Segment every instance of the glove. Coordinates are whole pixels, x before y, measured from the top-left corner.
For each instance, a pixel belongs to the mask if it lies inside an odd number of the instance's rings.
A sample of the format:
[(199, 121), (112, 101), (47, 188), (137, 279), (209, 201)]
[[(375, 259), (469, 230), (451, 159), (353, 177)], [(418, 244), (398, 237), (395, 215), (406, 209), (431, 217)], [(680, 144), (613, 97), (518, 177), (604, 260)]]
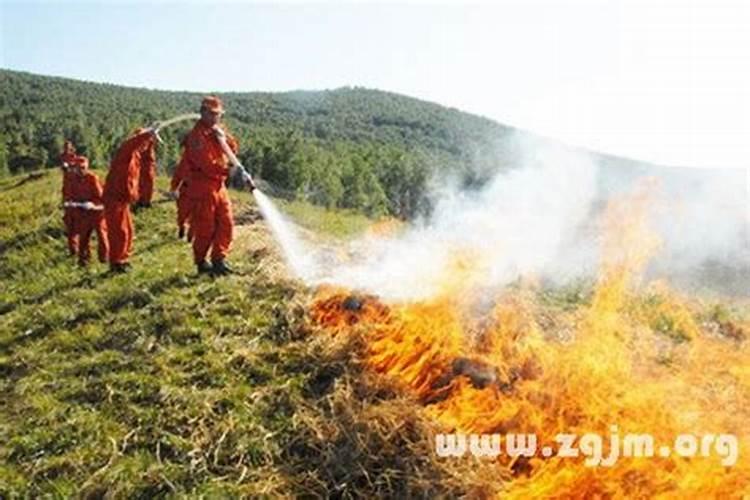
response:
[(256, 188), (256, 186), (251, 175), (247, 171), (243, 165), (237, 165), (238, 170), (239, 169), (243, 182), (249, 187), (251, 192)]
[(256, 186), (252, 177), (249, 173), (245, 172), (243, 172), (243, 180), (245, 183), (249, 188), (251, 192), (255, 190)]

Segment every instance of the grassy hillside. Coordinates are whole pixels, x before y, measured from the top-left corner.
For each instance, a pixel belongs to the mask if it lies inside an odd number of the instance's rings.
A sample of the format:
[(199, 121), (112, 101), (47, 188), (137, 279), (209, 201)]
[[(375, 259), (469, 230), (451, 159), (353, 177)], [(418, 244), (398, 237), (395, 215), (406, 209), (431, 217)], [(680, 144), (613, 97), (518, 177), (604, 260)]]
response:
[[(406, 96), (358, 87), (321, 91), (220, 93), (228, 108), (227, 123), (240, 141), (240, 159), (259, 177), (270, 183), (278, 194), (324, 206), (355, 209), (373, 215), (387, 214), (407, 218), (429, 209), (428, 186), (433, 177), (449, 176), (468, 186), (480, 185), (496, 172), (517, 165), (522, 155), (518, 139), (544, 146), (555, 143), (481, 117)], [(95, 165), (105, 169), (116, 147), (135, 127), (179, 114), (196, 111), (203, 94), (140, 89), (0, 70), (0, 172), (16, 173), (54, 166), (65, 138), (71, 138)], [(189, 125), (184, 123), (164, 131), (165, 144), (157, 149), (160, 170), (170, 173), (179, 158), (180, 140)], [(649, 165), (594, 153), (594, 160), (616, 169), (627, 170)]]
[[(434, 488), (435, 473), (429, 467), (415, 471), (397, 461), (403, 446), (427, 442), (424, 433), (415, 432), (419, 417), (384, 421), (379, 429), (363, 431), (363, 421), (377, 422), (368, 402), (354, 388), (364, 386), (351, 359), (351, 347), (313, 336), (303, 310), (309, 293), (286, 276), (275, 248), (247, 193), (232, 192), (239, 225), (231, 258), (241, 274), (220, 280), (195, 275), (189, 245), (175, 237), (173, 203), (161, 203), (137, 215), (134, 271), (127, 275), (109, 275), (101, 263), (82, 270), (66, 254), (59, 205), (60, 175), (54, 170), (0, 180), (0, 357), (0, 498), (81, 495), (88, 497), (147, 498), (168, 494), (217, 495), (321, 495), (358, 488), (394, 494)], [(362, 229), (365, 220), (358, 216), (319, 212), (302, 222), (312, 229), (341, 235)], [(379, 457), (356, 456), (363, 447), (382, 449)], [(401, 408), (403, 404), (392, 396), (387, 404)]]
[[(258, 176), (273, 184), (280, 193), (330, 207), (355, 208), (373, 214), (413, 215), (425, 203), (424, 194), (428, 178), (435, 172), (453, 172), (471, 183), (484, 172), (502, 167), (505, 160), (498, 162), (498, 142), (512, 130), (489, 120), (409, 97), (381, 91), (358, 88), (344, 88), (329, 91), (303, 91), (280, 93), (221, 93), (228, 109), (227, 122), (241, 142), (240, 159)], [(196, 111), (203, 94), (139, 89), (0, 70), (0, 170), (14, 173), (55, 165), (64, 139), (71, 138), (95, 165), (106, 166), (116, 147), (135, 127), (183, 113)], [(164, 132), (166, 144), (159, 148), (159, 161), (163, 171), (171, 171), (179, 157), (179, 141), (189, 125), (184, 124)]]
[[(524, 386), (534, 389), (519, 418), (553, 418), (568, 405), (587, 404), (553, 385), (572, 377), (593, 381), (613, 368), (606, 364), (575, 365), (570, 373), (535, 364), (556, 360), (550, 353), (565, 352), (604, 306), (602, 284), (580, 283), (553, 290), (513, 283), (500, 300), (501, 320), (484, 327), (541, 333), (545, 356), (528, 360), (521, 341), (508, 344), (509, 355), (492, 360), (518, 369), (519, 363), (533, 362), (552, 382), (537, 387), (533, 378), (482, 388), (477, 401), (502, 401), (476, 413), (475, 403), (444, 407), (453, 399), (426, 397), (408, 388), (414, 362), (439, 372), (454, 363), (450, 391), (479, 391), (474, 380), (455, 373), (455, 362), (467, 353), (481, 357), (485, 352), (470, 343), (484, 336), (459, 335), (467, 345), (456, 351), (439, 347), (457, 332), (475, 332), (478, 324), (457, 325), (450, 301), (395, 307), (384, 316), (367, 317), (379, 307), (373, 299), (356, 312), (338, 298), (323, 301), (287, 275), (276, 248), (248, 193), (232, 192), (238, 224), (232, 260), (240, 274), (219, 279), (195, 275), (189, 245), (175, 237), (173, 203), (160, 203), (136, 216), (136, 253), (130, 275), (110, 275), (101, 263), (81, 270), (66, 253), (59, 205), (60, 174), (54, 170), (0, 179), (0, 425), (0, 498), (28, 497), (141, 498), (167, 497), (390, 496), (481, 495), (534, 487), (523, 467), (503, 468), (493, 461), (439, 459), (434, 452), (435, 432), (451, 432), (461, 419), (483, 414), (475, 423), (484, 423), (517, 404)], [(636, 373), (669, 381), (690, 380), (709, 408), (719, 411), (736, 390), (744, 399), (750, 386), (742, 363), (727, 373), (722, 366), (746, 355), (750, 313), (746, 299), (730, 302), (678, 296), (659, 288), (624, 297), (619, 313), (602, 315), (642, 341), (643, 351), (633, 358), (648, 368)], [(371, 223), (358, 214), (323, 210), (296, 203), (279, 203), (304, 226), (325, 238), (353, 235)], [(563, 475), (569, 488), (590, 481), (592, 491), (606, 492), (633, 483), (624, 472), (622, 484), (605, 474), (589, 477), (584, 467)], [(601, 337), (626, 353), (631, 347), (618, 335)], [(338, 315), (316, 321), (321, 304), (333, 306)], [(729, 485), (749, 464), (745, 461), (726, 478)], [(718, 376), (731, 390), (713, 391)], [(537, 404), (540, 391), (552, 403), (551, 407)], [(612, 398), (608, 383), (598, 387)], [(742, 419), (727, 409), (728, 419)]]

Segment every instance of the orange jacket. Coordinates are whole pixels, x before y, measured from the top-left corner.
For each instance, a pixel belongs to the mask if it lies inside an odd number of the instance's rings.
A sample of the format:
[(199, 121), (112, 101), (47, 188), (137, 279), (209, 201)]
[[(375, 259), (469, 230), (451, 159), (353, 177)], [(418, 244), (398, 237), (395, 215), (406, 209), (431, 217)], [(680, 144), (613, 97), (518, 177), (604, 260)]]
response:
[[(198, 121), (185, 139), (181, 163), (184, 162), (189, 173), (188, 179), (191, 196), (203, 196), (213, 191), (219, 190), (224, 184), (229, 174), (229, 163), (224, 153), (213, 129), (205, 125), (202, 121)], [(235, 138), (222, 126), (222, 130), (226, 133), (226, 141), (234, 153), (238, 152), (238, 144)]]
[(82, 175), (73, 174), (70, 192), (70, 197), (64, 201), (81, 202), (89, 201), (98, 205), (102, 205), (102, 200), (103, 190), (102, 185), (97, 175), (90, 171), (84, 171)]
[[(88, 169), (89, 165), (89, 162), (87, 157), (75, 154), (74, 153), (70, 154), (62, 153), (59, 158), (60, 164), (77, 165), (84, 169)], [(62, 189), (63, 201), (71, 201), (71, 187), (75, 180), (74, 178), (77, 174), (71, 170), (63, 170), (63, 187)]]
[(137, 200), (139, 195), (139, 175), (141, 168), (152, 168), (151, 163), (155, 163), (155, 139), (150, 133), (140, 133), (129, 138), (119, 148), (112, 162), (105, 182), (103, 198), (110, 202), (131, 203)]

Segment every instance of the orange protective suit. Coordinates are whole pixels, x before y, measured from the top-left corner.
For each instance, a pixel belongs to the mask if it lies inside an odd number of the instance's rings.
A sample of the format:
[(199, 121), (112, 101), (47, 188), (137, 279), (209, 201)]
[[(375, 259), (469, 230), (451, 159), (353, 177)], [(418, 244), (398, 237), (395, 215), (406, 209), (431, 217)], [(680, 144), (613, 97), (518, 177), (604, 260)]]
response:
[[(77, 155), (71, 145), (70, 151), (62, 153), (59, 158), (63, 173), (63, 180), (62, 195), (63, 201), (68, 201), (72, 193), (71, 191), (74, 180), (75, 174), (73, 166), (79, 166), (88, 170), (89, 162), (85, 156)], [(70, 255), (75, 255), (78, 253), (79, 238), (75, 230), (74, 225), (75, 209), (71, 208), (64, 208), (63, 221)], [(66, 169), (65, 165), (69, 166)]]
[[(78, 237), (78, 256), (80, 265), (86, 265), (90, 258), (90, 240), (92, 232), (97, 231), (98, 257), (100, 262), (106, 262), (108, 254), (108, 240), (104, 216), (102, 210), (88, 210), (81, 208), (71, 208), (73, 231)], [(68, 194), (64, 202), (91, 202), (96, 205), (102, 206), (102, 199), (103, 189), (98, 177), (92, 172), (82, 168), (80, 173), (74, 172), (70, 181)]]
[[(210, 248), (212, 262), (223, 261), (229, 251), (233, 237), (233, 219), (231, 203), (225, 185), (229, 172), (229, 165), (214, 130), (199, 120), (186, 138), (181, 162), (185, 162), (189, 173), (186, 193), (189, 206), (189, 219), (193, 233), (193, 246), (194, 260), (196, 264), (204, 262)], [(237, 141), (224, 129), (226, 136), (226, 142), (235, 154), (238, 149)]]
[(183, 158), (178, 164), (173, 174), (170, 186), (170, 191), (178, 193), (177, 203), (177, 223), (180, 235), (184, 233), (186, 224), (188, 227), (188, 241), (192, 241), (193, 237), (193, 232), (189, 219), (191, 208), (190, 199), (187, 194), (189, 181), (189, 165)]
[[(139, 173), (139, 189), (138, 202), (144, 205), (150, 205), (153, 197), (155, 176), (156, 176), (156, 171), (155, 148), (150, 148), (144, 153), (144, 157), (141, 163), (141, 169)], [(150, 154), (151, 158), (144, 158)]]
[(147, 132), (138, 132), (127, 140), (120, 146), (112, 162), (106, 179), (103, 196), (105, 217), (109, 236), (109, 261), (111, 265), (119, 265), (127, 263), (132, 253), (134, 230), (130, 208), (130, 204), (138, 200), (139, 194), (139, 175), (142, 170), (151, 166), (142, 164), (154, 161), (155, 140), (153, 135)]

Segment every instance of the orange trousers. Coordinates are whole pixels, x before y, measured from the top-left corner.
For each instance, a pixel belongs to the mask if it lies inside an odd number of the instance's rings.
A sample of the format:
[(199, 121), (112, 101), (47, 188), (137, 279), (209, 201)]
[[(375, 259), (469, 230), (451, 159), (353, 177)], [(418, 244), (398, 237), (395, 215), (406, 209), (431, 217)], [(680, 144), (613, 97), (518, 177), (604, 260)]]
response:
[(142, 203), (150, 204), (152, 200), (153, 196), (155, 176), (155, 169), (151, 168), (143, 168), (140, 170), (138, 179), (139, 185), (138, 192), (139, 194), (138, 201)]
[(72, 257), (78, 254), (79, 241), (79, 237), (75, 227), (75, 208), (64, 208), (63, 220), (69, 253)]
[(128, 262), (132, 252), (134, 233), (133, 222), (129, 204), (124, 202), (105, 202), (104, 213), (109, 241), (109, 260), (110, 264), (122, 264)]
[(192, 241), (193, 237), (193, 229), (189, 219), (190, 217), (192, 206), (192, 199), (187, 195), (185, 186), (179, 192), (177, 203), (177, 223), (178, 227), (181, 231), (184, 230), (185, 225), (188, 225), (188, 241)]
[(234, 225), (231, 204), (226, 189), (222, 187), (203, 196), (191, 199), (190, 222), (194, 238), (193, 243), (194, 260), (196, 264), (204, 261), (210, 248), (212, 262), (223, 260), (229, 251), (233, 237), (233, 229)]
[(106, 262), (108, 257), (108, 237), (104, 215), (100, 212), (89, 212), (79, 209), (80, 213), (76, 215), (74, 222), (75, 231), (78, 236), (78, 252), (79, 262), (83, 265), (87, 264), (90, 258), (90, 239), (93, 232), (96, 232), (97, 236), (98, 258), (100, 262)]

